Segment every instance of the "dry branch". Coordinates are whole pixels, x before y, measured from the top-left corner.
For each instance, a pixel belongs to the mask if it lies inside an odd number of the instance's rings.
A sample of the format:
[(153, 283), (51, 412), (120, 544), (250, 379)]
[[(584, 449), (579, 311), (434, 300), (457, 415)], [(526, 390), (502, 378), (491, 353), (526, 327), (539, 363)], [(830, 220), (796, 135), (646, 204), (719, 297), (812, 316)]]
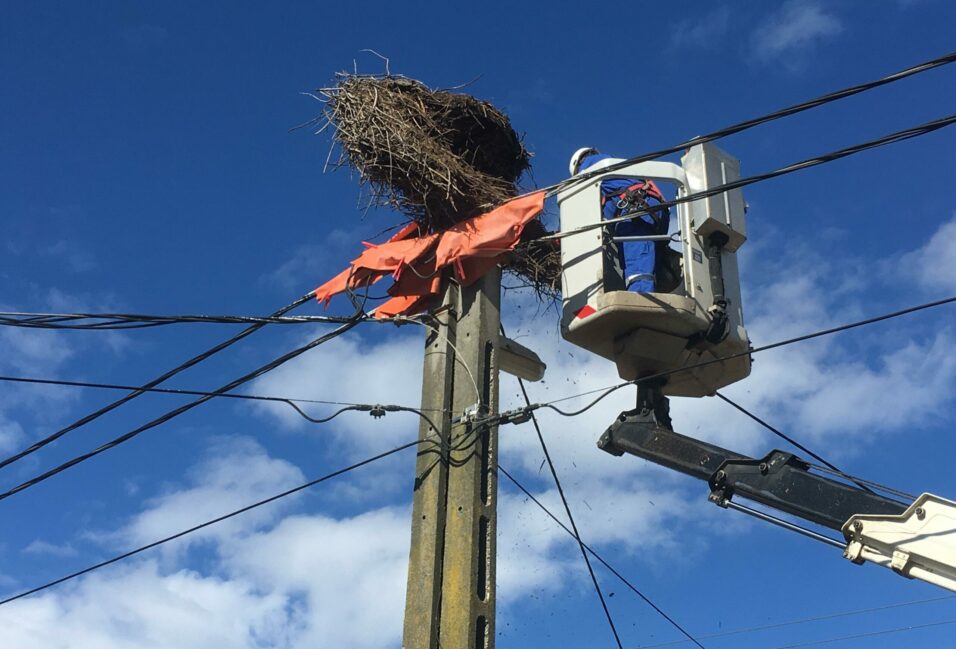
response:
[[(325, 99), (324, 119), (335, 128), (334, 139), (341, 155), (336, 166), (350, 166), (358, 171), (373, 204), (391, 206), (434, 231), (443, 230), (457, 222), (489, 210), (518, 194), (516, 181), (529, 166), (529, 156), (506, 116), (489, 103), (465, 94), (430, 89), (418, 81), (399, 76), (368, 76), (340, 73), (334, 87), (318, 90)], [(553, 246), (530, 242), (546, 232), (537, 220), (526, 231), (523, 242), (514, 253), (508, 270), (531, 283), (542, 296), (554, 297), (560, 273), (559, 259)]]

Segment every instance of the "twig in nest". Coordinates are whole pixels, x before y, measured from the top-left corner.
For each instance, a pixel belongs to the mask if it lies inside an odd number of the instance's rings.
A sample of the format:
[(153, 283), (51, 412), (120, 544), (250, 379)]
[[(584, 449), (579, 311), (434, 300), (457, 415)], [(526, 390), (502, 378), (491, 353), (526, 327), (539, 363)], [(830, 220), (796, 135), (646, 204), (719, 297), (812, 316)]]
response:
[[(516, 182), (529, 165), (529, 156), (506, 116), (490, 104), (468, 95), (429, 89), (420, 82), (388, 73), (388, 59), (369, 49), (386, 61), (386, 76), (339, 73), (334, 87), (317, 90), (325, 100), (324, 118), (335, 126), (334, 139), (341, 155), (333, 167), (346, 164), (357, 170), (370, 195), (370, 204), (392, 206), (423, 225), (427, 231), (438, 231), (497, 206), (518, 194)], [(538, 221), (526, 230), (526, 240), (514, 252), (509, 270), (533, 284), (543, 297), (554, 297), (561, 269), (554, 249), (544, 244), (535, 245), (529, 241), (545, 232)]]

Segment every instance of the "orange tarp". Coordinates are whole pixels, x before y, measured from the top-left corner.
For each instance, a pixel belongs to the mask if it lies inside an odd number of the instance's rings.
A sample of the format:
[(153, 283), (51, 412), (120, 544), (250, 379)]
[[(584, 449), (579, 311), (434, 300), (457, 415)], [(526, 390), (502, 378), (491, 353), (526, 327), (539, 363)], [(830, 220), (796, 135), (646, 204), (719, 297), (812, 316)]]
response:
[(345, 270), (315, 290), (317, 300), (327, 305), (331, 297), (347, 290), (366, 286), (391, 273), (395, 282), (388, 292), (393, 298), (376, 308), (376, 317), (417, 314), (426, 307), (430, 298), (439, 293), (442, 270), (450, 265), (461, 285), (470, 285), (496, 265), (504, 261), (519, 240), (525, 226), (543, 210), (544, 191), (510, 201), (487, 213), (463, 221), (442, 232), (415, 236), (421, 232), (417, 224), (409, 224), (385, 243), (379, 245), (363, 242), (367, 249)]

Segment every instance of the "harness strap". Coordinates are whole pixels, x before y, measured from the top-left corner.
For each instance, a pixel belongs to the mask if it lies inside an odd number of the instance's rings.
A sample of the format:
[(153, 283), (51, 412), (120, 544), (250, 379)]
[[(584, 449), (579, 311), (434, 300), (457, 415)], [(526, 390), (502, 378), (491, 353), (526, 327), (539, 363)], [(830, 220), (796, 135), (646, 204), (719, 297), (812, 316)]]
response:
[(653, 181), (648, 179), (644, 181), (639, 181), (634, 184), (627, 187), (621, 191), (605, 195), (602, 195), (601, 202), (602, 208), (611, 197), (619, 199), (626, 197), (629, 194), (633, 194), (639, 191), (643, 190), (644, 194), (661, 202), (664, 202), (664, 198), (659, 189)]
[(619, 216), (625, 216), (634, 211), (647, 210), (653, 223), (654, 233), (659, 234), (666, 234), (668, 229), (670, 212), (668, 207), (653, 209), (648, 204), (646, 198), (650, 197), (660, 202), (664, 202), (664, 197), (652, 180), (638, 181), (621, 191), (602, 196), (602, 211), (609, 199), (614, 198), (618, 199), (617, 206)]

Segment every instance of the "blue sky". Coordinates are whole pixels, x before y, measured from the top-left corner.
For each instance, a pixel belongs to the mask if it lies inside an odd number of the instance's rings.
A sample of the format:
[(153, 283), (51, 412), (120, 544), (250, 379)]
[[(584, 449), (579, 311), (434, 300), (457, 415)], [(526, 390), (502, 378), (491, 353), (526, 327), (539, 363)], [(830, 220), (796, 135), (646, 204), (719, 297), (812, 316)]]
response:
[[(790, 2), (579, 3), (291, 3), (275, 9), (260, 3), (9, 3), (0, 30), (0, 81), (4, 118), (0, 123), (0, 309), (265, 314), (305, 293), (344, 267), (365, 239), (402, 218), (383, 209), (364, 212), (356, 177), (348, 172), (321, 173), (331, 141), (293, 128), (322, 107), (300, 93), (328, 83), (337, 70), (383, 71), (369, 47), (389, 57), (391, 69), (441, 88), (473, 81), (468, 91), (505, 109), (535, 157), (526, 188), (563, 179), (569, 153), (587, 144), (619, 156), (635, 155), (950, 52), (956, 9), (943, 0)], [(400, 646), (413, 456), (405, 454), (278, 505), (0, 610), (0, 645), (15, 647), (211, 647)], [(221, 400), (207, 405), (0, 504), (0, 590), (11, 594), (414, 438), (413, 416), (348, 414), (323, 427), (305, 424), (288, 411)], [(946, 595), (874, 567), (851, 566), (836, 551), (708, 505), (704, 485), (594, 448), (596, 437), (633, 396), (620, 393), (580, 418), (540, 417), (584, 538), (692, 633), (704, 634)], [(749, 188), (749, 241), (740, 252), (748, 330), (755, 345), (956, 293), (956, 200), (952, 180), (956, 140), (951, 129)], [(909, 490), (956, 495), (951, 468), (956, 367), (952, 306), (758, 356), (751, 377), (726, 393), (850, 472)], [(500, 510), (499, 647), (608, 646), (613, 643), (575, 546), (525, 500), (503, 484)], [(720, 145), (740, 159), (747, 175), (950, 114), (956, 97), (952, 70), (942, 69), (728, 139)], [(0, 370), (3, 374), (128, 383), (147, 380), (235, 332), (226, 326), (187, 325), (126, 333), (0, 330)], [(421, 331), (370, 326), (354, 332), (251, 384), (252, 393), (345, 401), (418, 403)], [(559, 340), (555, 313), (512, 291), (504, 302), (505, 326), (550, 364), (545, 383), (528, 386), (534, 401), (557, 398), (617, 382), (613, 366)], [(89, 389), (4, 387), (0, 392), (0, 449), (6, 455), (119, 396)], [(762, 649), (956, 618), (956, 600), (946, 600), (704, 642), (706, 646)], [(150, 394), (2, 472), (2, 486), (15, 484), (179, 405), (179, 398)], [(171, 382), (174, 387), (213, 389), (325, 330), (268, 328)], [(675, 428), (755, 455), (780, 445), (724, 403), (705, 398), (672, 403)], [(626, 648), (680, 639), (679, 635), (609, 575), (598, 571)], [(531, 428), (503, 427), (501, 461), (551, 506), (560, 507)], [(842, 647), (938, 646), (953, 635), (953, 625), (833, 644)], [(517, 404), (517, 385), (505, 378), (502, 404)]]

